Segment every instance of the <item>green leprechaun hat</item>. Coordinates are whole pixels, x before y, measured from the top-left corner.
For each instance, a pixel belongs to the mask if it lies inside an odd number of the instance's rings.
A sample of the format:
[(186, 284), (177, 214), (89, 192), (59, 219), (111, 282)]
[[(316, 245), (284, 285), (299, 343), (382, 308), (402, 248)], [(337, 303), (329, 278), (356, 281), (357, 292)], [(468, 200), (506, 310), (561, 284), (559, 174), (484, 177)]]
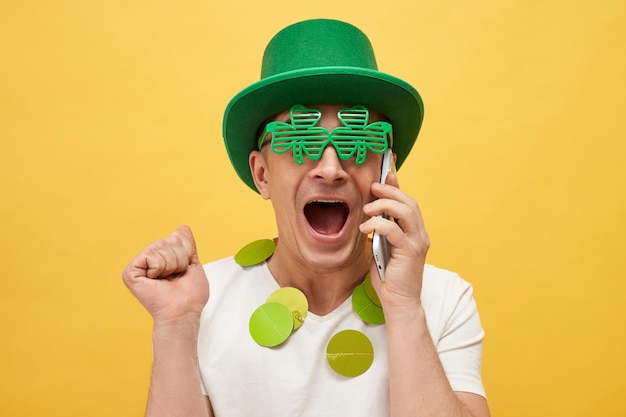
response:
[(393, 151), (397, 154), (396, 167), (400, 167), (408, 155), (418, 135), (423, 119), (423, 105), (420, 95), (411, 85), (396, 77), (379, 71), (371, 43), (364, 33), (352, 25), (341, 21), (324, 19), (317, 19), (300, 22), (287, 27), (274, 36), (265, 49), (262, 65), (261, 80), (249, 86), (236, 95), (226, 107), (223, 123), (223, 136), (229, 157), (237, 173), (246, 185), (256, 191), (248, 161), (249, 153), (256, 149), (258, 128), (267, 118), (296, 104), (360, 104), (384, 114), (393, 125), (394, 135)]

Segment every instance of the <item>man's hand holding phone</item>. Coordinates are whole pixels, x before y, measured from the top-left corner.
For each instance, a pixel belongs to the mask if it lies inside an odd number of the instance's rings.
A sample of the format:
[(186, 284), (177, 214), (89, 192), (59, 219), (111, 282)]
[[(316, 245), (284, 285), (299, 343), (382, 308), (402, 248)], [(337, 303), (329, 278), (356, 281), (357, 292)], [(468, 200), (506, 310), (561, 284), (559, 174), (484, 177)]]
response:
[(381, 173), (381, 182), (374, 182), (371, 189), (373, 194), (377, 199), (364, 206), (364, 212), (371, 217), (360, 226), (361, 232), (365, 234), (374, 233), (372, 245), (374, 260), (371, 273), (373, 278), (377, 273), (381, 279), (371, 281), (386, 309), (384, 314), (391, 313), (391, 304), (400, 307), (406, 303), (413, 305), (420, 302), (422, 279), (426, 256), (430, 243), (417, 202), (400, 189), (395, 170), (384, 163)]

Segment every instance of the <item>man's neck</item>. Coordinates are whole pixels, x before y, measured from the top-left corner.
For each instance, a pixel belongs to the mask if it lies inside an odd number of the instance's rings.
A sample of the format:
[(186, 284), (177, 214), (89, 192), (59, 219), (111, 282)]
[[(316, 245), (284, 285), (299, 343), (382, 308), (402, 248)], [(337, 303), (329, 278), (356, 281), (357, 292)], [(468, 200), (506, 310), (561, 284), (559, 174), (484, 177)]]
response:
[(310, 264), (303, 260), (290, 255), (279, 243), (273, 255), (268, 262), (268, 266), (277, 283), (282, 287), (295, 287), (302, 291), (307, 298), (309, 305), (309, 311), (317, 315), (322, 316), (331, 312), (341, 305), (351, 295), (354, 288), (362, 282), (369, 269), (371, 261), (371, 254), (365, 249), (361, 252), (357, 252), (354, 257), (340, 267), (328, 268)]

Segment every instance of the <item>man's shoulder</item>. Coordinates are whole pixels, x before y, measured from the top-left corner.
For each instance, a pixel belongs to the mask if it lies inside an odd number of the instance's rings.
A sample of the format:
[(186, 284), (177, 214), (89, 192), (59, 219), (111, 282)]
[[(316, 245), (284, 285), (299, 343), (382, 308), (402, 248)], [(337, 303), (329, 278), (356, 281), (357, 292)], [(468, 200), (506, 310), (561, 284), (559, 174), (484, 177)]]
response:
[(422, 294), (431, 297), (441, 297), (451, 293), (461, 294), (471, 290), (471, 284), (463, 278), (456, 272), (439, 267), (430, 264), (426, 264), (424, 269), (422, 289)]
[(204, 270), (227, 269), (231, 269), (238, 266), (235, 261), (233, 255), (225, 258), (214, 260), (207, 263), (203, 264)]
[(206, 275), (212, 286), (221, 283), (229, 286), (244, 281), (265, 281), (266, 269), (264, 261), (257, 264), (249, 266), (243, 266), (237, 263), (233, 256), (228, 257), (212, 261), (203, 265)]

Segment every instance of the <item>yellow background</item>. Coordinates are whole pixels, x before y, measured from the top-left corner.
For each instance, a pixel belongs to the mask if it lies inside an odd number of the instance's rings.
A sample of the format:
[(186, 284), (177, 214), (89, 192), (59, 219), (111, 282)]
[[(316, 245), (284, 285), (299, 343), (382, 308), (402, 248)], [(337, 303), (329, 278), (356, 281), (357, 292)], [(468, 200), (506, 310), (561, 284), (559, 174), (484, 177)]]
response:
[(125, 264), (144, 246), (185, 222), (194, 228), (203, 262), (234, 254), (245, 242), (275, 235), (271, 207), (237, 180), (221, 143), (221, 118), (224, 107), (236, 92), (258, 79), (262, 50), (275, 31), (297, 20), (318, 17), (342, 18), (367, 32), (376, 50), (380, 69), (412, 82), (423, 96), (427, 112), (419, 142), (400, 173), (401, 186), (420, 202), (432, 240), (429, 262), (457, 271), (473, 283), (485, 329), (484, 378), (493, 416), (625, 416), (626, 359), (624, 249), (626, 202), (624, 99), (626, 92), (626, 6), (622, 0), (585, 2), (526, 0), (448, 1), (224, 1), (4, 1), (0, 6), (0, 135), (1, 141), (0, 416), (140, 416), (144, 411), (151, 359), (151, 320), (123, 285), (120, 276)]

